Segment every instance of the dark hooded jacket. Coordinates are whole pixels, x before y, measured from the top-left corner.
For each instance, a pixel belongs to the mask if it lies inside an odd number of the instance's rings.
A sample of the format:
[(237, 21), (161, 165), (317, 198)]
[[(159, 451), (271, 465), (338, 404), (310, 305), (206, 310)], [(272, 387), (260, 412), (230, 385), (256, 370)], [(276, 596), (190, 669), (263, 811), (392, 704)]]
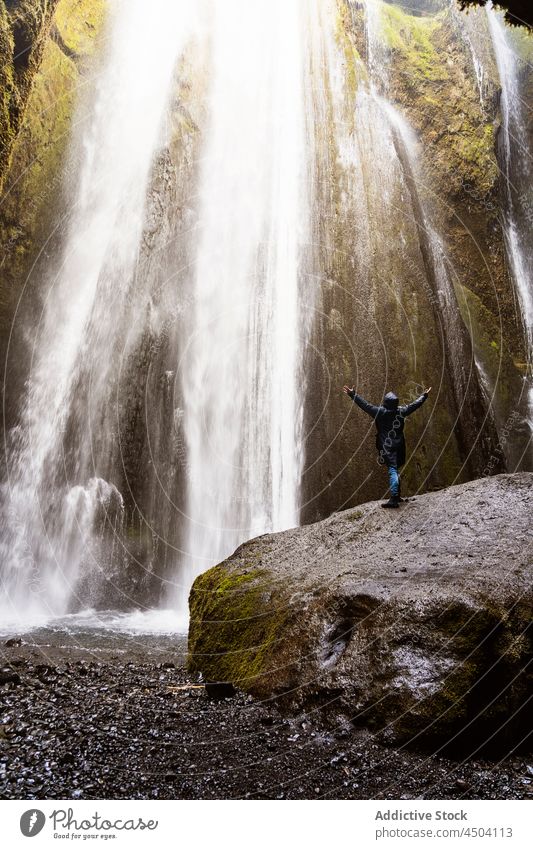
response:
[(410, 404), (399, 406), (398, 396), (392, 392), (386, 393), (382, 405), (376, 406), (371, 404), (354, 392), (350, 394), (354, 402), (374, 419), (377, 429), (376, 444), (379, 454), (379, 461), (387, 465), (399, 467), (405, 463), (405, 441), (403, 432), (404, 428), (405, 418), (419, 408), (427, 398), (426, 392)]

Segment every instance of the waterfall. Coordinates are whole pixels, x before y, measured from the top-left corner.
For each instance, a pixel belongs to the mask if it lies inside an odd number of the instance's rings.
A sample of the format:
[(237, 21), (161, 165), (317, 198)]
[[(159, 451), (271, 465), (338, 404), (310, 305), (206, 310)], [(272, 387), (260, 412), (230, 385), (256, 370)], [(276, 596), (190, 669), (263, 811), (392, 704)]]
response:
[(72, 194), (70, 221), (60, 262), (51, 277), (38, 328), (33, 328), (32, 363), (19, 423), (10, 439), (7, 480), (3, 483), (0, 545), (5, 614), (30, 616), (33, 611), (57, 616), (68, 610), (84, 567), (106, 568), (97, 562), (95, 517), (102, 512), (114, 531), (122, 509), (122, 497), (111, 482), (98, 481), (93, 467), (95, 444), (113, 442), (112, 416), (107, 418), (107, 430), (91, 433), (109, 399), (109, 384), (120, 365), (125, 315), (132, 327), (142, 320), (131, 297), (144, 221), (147, 187), (172, 87), (174, 69), (188, 37), (190, 13), (186, 3), (175, 0), (154, 0), (148, 14), (144, 0), (131, 0), (114, 6), (109, 41), (89, 111), (90, 121), (80, 121), (78, 175)]
[(319, 5), (299, 0), (287, 4), (281, 0), (231, 0), (214, 4), (211, 37), (212, 83), (208, 100), (209, 119), (202, 158), (199, 195), (199, 234), (196, 254), (190, 330), (180, 367), (184, 409), (183, 422), (187, 451), (187, 521), (179, 577), (178, 605), (185, 611), (192, 577), (230, 554), (244, 540), (264, 532), (290, 528), (299, 522), (299, 488), (303, 462), (302, 423), (305, 383), (301, 365), (314, 293), (302, 277), (309, 235), (310, 167), (313, 134), (313, 100), (309, 82), (310, 64)]
[(485, 44), (488, 34), (486, 20), (483, 9), (471, 8), (467, 14), (460, 10), (456, 0), (449, 0), (449, 10), (459, 38), (464, 42), (470, 56), (475, 75), (479, 96), (480, 107), (483, 115), (486, 111), (486, 92), (488, 76), (486, 66), (486, 55), (487, 49)]
[[(87, 607), (117, 611), (168, 604), (184, 625), (191, 581), (249, 538), (323, 516), (353, 498), (352, 491), (338, 495), (336, 457), (346, 469), (352, 449), (333, 392), (353, 371), (373, 390), (392, 379), (401, 392), (416, 392), (417, 369), (441, 369), (443, 399), (433, 433), (446, 434), (447, 481), (461, 471), (463, 445), (475, 448), (487, 404), (481, 397), (476, 366), (457, 305), (446, 241), (423, 165), (426, 156), (404, 113), (411, 107), (399, 91), (396, 105), (394, 54), (383, 29), (383, 16), (393, 9), (374, 0), (340, 3), (335, 0), (158, 0), (116, 0), (112, 4), (105, 49), (74, 124), (65, 188), (69, 210), (40, 287), (42, 314), (28, 332), (31, 364), (17, 424), (8, 437), (5, 478), (0, 489), (0, 546), (5, 618), (74, 615)], [(508, 194), (507, 244), (531, 348), (533, 311), (526, 254), (526, 203), (511, 187), (522, 182), (516, 160), (523, 126), (517, 66), (498, 16), (488, 12), (502, 79), (503, 157)], [(481, 98), (487, 85), (478, 41), (466, 34)], [(368, 456), (357, 471), (360, 479), (373, 475)]]
[[(480, 377), (467, 332), (459, 312), (445, 240), (439, 234), (436, 211), (431, 198), (431, 187), (422, 175), (420, 144), (406, 117), (392, 101), (389, 80), (389, 64), (392, 56), (385, 46), (381, 20), (382, 4), (377, 0), (364, 0), (364, 18), (369, 79), (366, 91), (362, 88), (356, 99), (356, 132), (363, 169), (362, 180), (368, 200), (367, 218), (375, 217), (380, 206), (391, 204), (379, 229), (382, 236), (389, 230), (391, 217), (399, 214), (406, 219), (406, 229), (414, 225), (419, 256), (415, 266), (412, 258), (405, 258), (423, 281), (423, 288), (432, 310), (444, 364), (451, 378), (451, 398), (454, 420), (454, 429), (468, 448), (466, 463), (480, 463), (470, 456), (480, 437), (476, 419), (486, 407)], [(379, 185), (372, 188), (365, 162), (369, 150), (379, 165)], [(376, 274), (389, 249), (385, 238), (375, 254)], [(399, 189), (401, 206), (392, 199)], [(407, 235), (402, 234), (399, 241), (404, 243)]]
[[(313, 313), (314, 289), (309, 277), (316, 112), (323, 97), (316, 76), (321, 67), (322, 30), (335, 20), (330, 3), (232, 0), (199, 4), (161, 0), (148, 13), (140, 0), (114, 6), (109, 42), (95, 88), (72, 146), (79, 170), (76, 184), (69, 187), (72, 208), (59, 262), (52, 266), (42, 317), (32, 346), (33, 360), (19, 422), (10, 437), (7, 479), (2, 488), (2, 547), (5, 614), (58, 616), (87, 607), (118, 602), (121, 607), (161, 601), (161, 584), (171, 585), (171, 603), (186, 620), (186, 598), (193, 578), (251, 536), (297, 525), (304, 453), (303, 406), (306, 388), (303, 360)], [(188, 205), (183, 232), (185, 254), (173, 249), (177, 216), (166, 196), (153, 199), (154, 166), (165, 141), (167, 117), (177, 101), (176, 70), (182, 75), (184, 60), (205, 103), (198, 163), (187, 174), (167, 169), (166, 178)], [(161, 272), (155, 206), (169, 205), (161, 237), (170, 267)], [(147, 418), (136, 443), (128, 416), (140, 413)], [(157, 592), (133, 592), (132, 584), (151, 581)], [(131, 483), (131, 454), (142, 450), (136, 472)], [(165, 463), (172, 468), (164, 481), (160, 472)], [(193, 272), (180, 275), (180, 264)], [(125, 557), (133, 568), (125, 574)]]
[(521, 97), (520, 78), (520, 61), (512, 45), (510, 36), (500, 15), (489, 5), (486, 10), (501, 86), (501, 100), (503, 149), (500, 163), (502, 170), (506, 198), (505, 223), (506, 246), (511, 270), (520, 304), (526, 340), (528, 376), (529, 426), (533, 431), (533, 377), (531, 372), (533, 360), (533, 244), (530, 213), (533, 203), (532, 179), (533, 175), (533, 151), (530, 150), (526, 125), (526, 105)]

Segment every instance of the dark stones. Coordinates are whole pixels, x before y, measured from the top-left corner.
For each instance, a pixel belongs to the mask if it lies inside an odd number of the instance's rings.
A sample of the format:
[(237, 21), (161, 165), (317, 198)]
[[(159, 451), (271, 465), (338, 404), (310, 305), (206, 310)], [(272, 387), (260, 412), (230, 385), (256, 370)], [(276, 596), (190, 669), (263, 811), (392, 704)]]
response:
[[(522, 798), (532, 790), (527, 769), (532, 760), (515, 754), (503, 763), (478, 759), (458, 762), (403, 748), (395, 751), (366, 730), (341, 721), (331, 729), (318, 724), (319, 713), (303, 714), (294, 719), (282, 715), (273, 702), (261, 703), (239, 690), (232, 699), (207, 699), (202, 688), (192, 690), (193, 698), (188, 696), (191, 677), (177, 660), (173, 678), (175, 686), (171, 711), (168, 705), (168, 684), (156, 676), (162, 654), (145, 650), (145, 656), (134, 656), (135, 663), (116, 662), (112, 658), (99, 665), (109, 690), (100, 695), (98, 678), (80, 675), (78, 663), (72, 663), (67, 698), (59, 708), (30, 686), (35, 662), (26, 663), (20, 686), (2, 690), (3, 711), (0, 721), (0, 797), (32, 800), (80, 798), (87, 799), (168, 799), (314, 798), (316, 786), (322, 795), (331, 798), (465, 798)], [(47, 646), (57, 662), (61, 654), (72, 657), (72, 649)], [(125, 700), (117, 699), (114, 688), (118, 682), (129, 695)], [(21, 657), (32, 657), (32, 650), (25, 646), (19, 650)], [(147, 691), (141, 684), (149, 678), (156, 682)], [(62, 643), (62, 635), (56, 632), (49, 641)]]

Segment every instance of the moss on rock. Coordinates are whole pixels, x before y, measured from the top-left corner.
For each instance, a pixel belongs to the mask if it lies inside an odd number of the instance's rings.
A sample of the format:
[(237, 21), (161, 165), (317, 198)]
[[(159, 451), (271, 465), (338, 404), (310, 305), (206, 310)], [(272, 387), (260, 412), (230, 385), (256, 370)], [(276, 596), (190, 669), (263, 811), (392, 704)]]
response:
[(339, 0), (337, 11), (335, 38), (344, 59), (345, 85), (350, 96), (352, 108), (358, 85), (361, 79), (368, 79), (368, 73), (353, 37), (351, 22), (353, 13), (346, 0)]
[(190, 596), (191, 618), (189, 633), (189, 668), (191, 672), (202, 671), (204, 679), (231, 682), (245, 689), (252, 688), (259, 693), (268, 687), (268, 679), (279, 661), (287, 620), (284, 610), (276, 611), (270, 602), (272, 594), (264, 580), (266, 574), (259, 568), (249, 567), (237, 572), (226, 562), (211, 569), (194, 583)]
[[(500, 173), (496, 153), (499, 122), (498, 103), (499, 82), (493, 58), (489, 55), (483, 57), (485, 70), (483, 103), (480, 94), (469, 47), (463, 37), (462, 24), (450, 9), (421, 24), (421, 20), (384, 4), (384, 19), (404, 21), (399, 31), (411, 33), (410, 39), (395, 37), (389, 40), (393, 56), (391, 67), (391, 94), (418, 133), (422, 146), (423, 170), (427, 194), (435, 211), (446, 244), (455, 282), (469, 288), (492, 314), (501, 316), (504, 333), (511, 345), (515, 359), (523, 359), (523, 335), (519, 332), (513, 284), (507, 268), (500, 212)], [(420, 26), (432, 49), (431, 71), (425, 75), (418, 54), (430, 55), (430, 49), (420, 38)], [(490, 40), (485, 17), (480, 15), (478, 25), (486, 40)]]
[[(53, 11), (60, 17), (63, 31), (66, 36), (69, 27), (76, 31), (85, 27), (85, 14), (91, 24), (88, 28), (92, 45), (97, 41), (98, 29), (95, 22), (103, 23), (103, 1), (73, 3), (69, 0), (60, 0), (59, 4), (42, 0), (5, 6), (0, 0), (0, 39), (11, 51), (11, 61), (3, 64), (2, 111), (0, 118), (0, 135), (3, 145), (3, 155), (0, 164), (0, 185), (3, 177), (4, 192), (0, 208), (0, 249), (3, 271), (0, 293), (0, 359), (3, 364), (15, 307), (35, 261), (53, 233), (59, 218), (67, 155), (80, 78), (84, 70), (80, 62), (73, 60), (53, 36)], [(17, 54), (17, 27), (22, 27), (25, 34), (24, 68), (15, 61)], [(14, 359), (9, 376), (17, 380), (18, 354), (13, 354)], [(82, 49), (91, 52), (88, 35)]]
[(14, 77), (12, 58), (14, 50), (13, 34), (6, 8), (4, 4), (0, 1), (0, 54), (2, 58), (0, 65), (0, 169), (7, 159), (14, 135), (13, 123), (14, 119), (13, 100), (17, 97), (17, 92)]
[[(464, 322), (471, 336), (474, 354), (483, 371), (487, 383), (486, 390), (490, 397), (490, 405), (495, 417), (498, 431), (502, 436), (502, 444), (509, 468), (516, 468), (528, 451), (530, 439), (530, 432), (525, 420), (527, 416), (527, 401), (524, 380), (525, 367), (521, 362), (516, 360), (500, 319), (491, 313), (479, 296), (466, 286), (458, 284), (457, 288), (458, 302)], [(508, 427), (512, 427), (512, 438), (509, 439)]]
[(381, 2), (380, 7), (381, 28), (384, 40), (388, 47), (403, 58), (415, 82), (421, 79), (442, 81), (448, 78), (446, 66), (439, 61), (439, 57), (435, 44), (434, 33), (441, 25), (441, 17), (418, 17), (407, 13), (400, 7)]
[(0, 194), (2, 190), (3, 181), (10, 164), (11, 154), (25, 111), (35, 74), (39, 66), (53, 16), (58, 0), (0, 0), (0, 54), (2, 58), (0, 75)]
[(91, 55), (95, 50), (107, 11), (107, 0), (61, 0), (55, 15), (54, 21), (61, 39), (67, 50), (75, 56), (84, 56)]

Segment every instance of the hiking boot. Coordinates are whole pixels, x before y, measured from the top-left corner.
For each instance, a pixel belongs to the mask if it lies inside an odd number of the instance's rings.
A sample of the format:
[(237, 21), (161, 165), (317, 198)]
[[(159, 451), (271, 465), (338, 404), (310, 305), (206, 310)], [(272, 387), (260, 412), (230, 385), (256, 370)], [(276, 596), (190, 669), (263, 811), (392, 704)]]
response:
[(399, 497), (397, 496), (391, 496), (391, 498), (385, 503), (381, 504), (382, 509), (383, 508), (398, 508), (399, 506)]

